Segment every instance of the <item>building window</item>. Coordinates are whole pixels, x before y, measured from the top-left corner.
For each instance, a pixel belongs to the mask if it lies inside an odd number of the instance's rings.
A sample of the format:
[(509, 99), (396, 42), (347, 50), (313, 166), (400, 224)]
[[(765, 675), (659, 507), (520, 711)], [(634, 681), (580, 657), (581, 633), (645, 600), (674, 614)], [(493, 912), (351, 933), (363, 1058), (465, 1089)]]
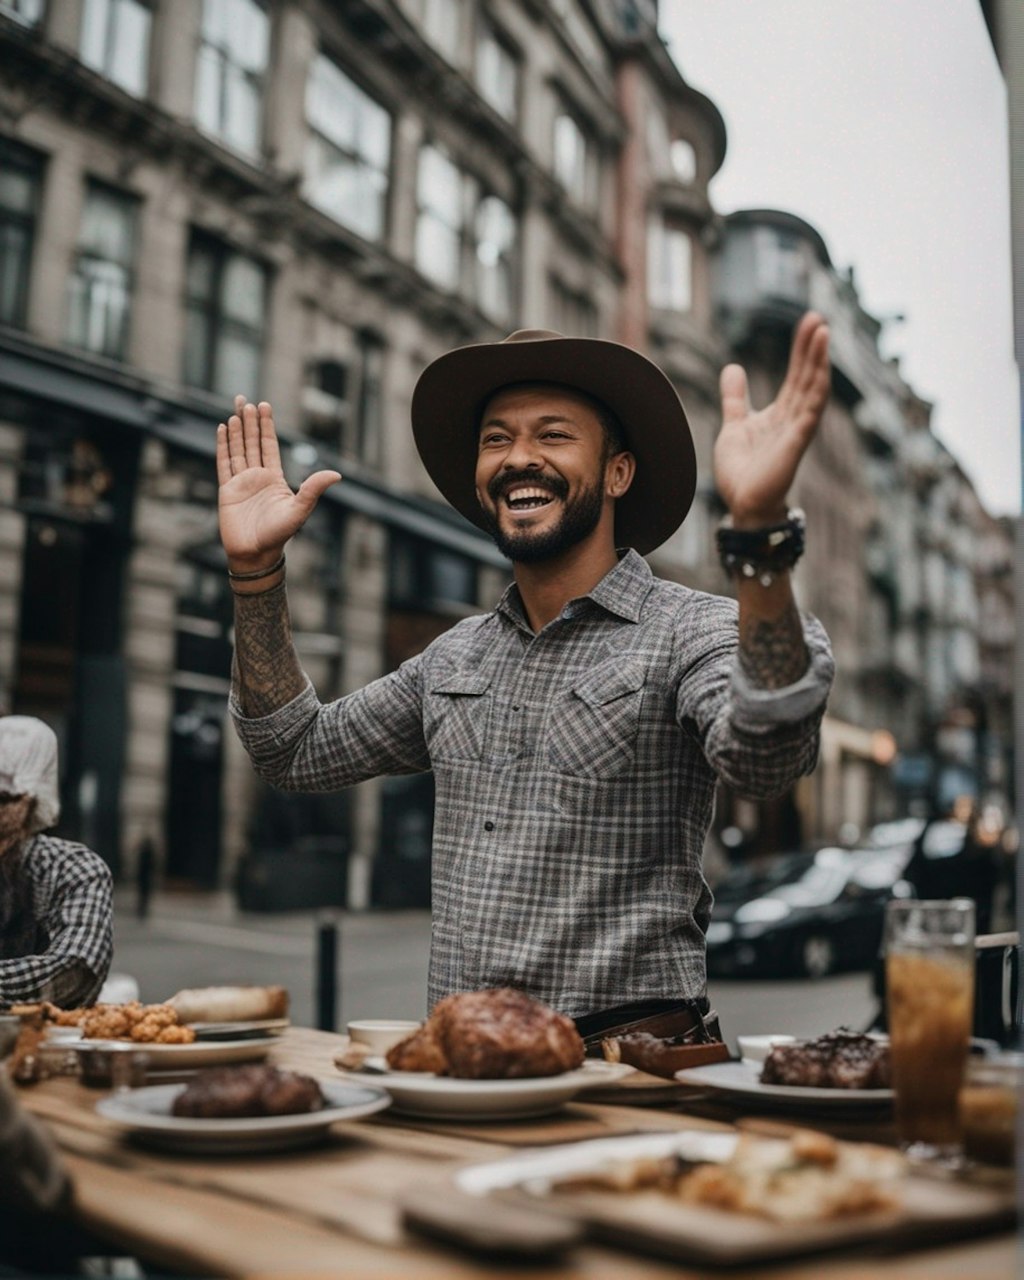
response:
[(685, 231), (665, 225), (661, 219), (656, 217), (650, 221), (648, 239), (648, 288), (650, 304), (656, 308), (681, 312), (690, 310), (692, 303), (692, 241)]
[(555, 276), (550, 281), (550, 309), (553, 327), (556, 331), (568, 336), (597, 337), (597, 311), (591, 299), (583, 293), (572, 289)]
[(38, 24), (43, 12), (44, 0), (0, 0), (0, 14), (10, 17), (27, 26), (32, 26)]
[(460, 262), (464, 220), (466, 215), (462, 176), (457, 168), (436, 148), (428, 146), (422, 149), (419, 162), (417, 196), (418, 208), (416, 239), (416, 262), (422, 272), (437, 283), (453, 291), (457, 289), (461, 275)]
[(685, 139), (677, 138), (672, 141), (669, 151), (670, 167), (674, 176), (682, 182), (691, 183), (696, 180), (697, 172), (697, 161), (696, 152), (692, 144)]
[(316, 360), (308, 366), (302, 399), (307, 433), (315, 439), (323, 441), (341, 454), (372, 466), (379, 463), (382, 426), (382, 384), (384, 348), (376, 334), (364, 332), (357, 335), (351, 356), (347, 359)]
[(42, 169), (42, 159), (36, 153), (0, 137), (0, 323), (25, 328), (27, 313), (29, 277)]
[(475, 604), (477, 599), (477, 564), (469, 558), (418, 538), (396, 532), (392, 535), (389, 571), (389, 602), (392, 607), (428, 610), (439, 605)]
[(510, 208), (496, 196), (486, 196), (477, 207), (475, 221), (475, 278), (474, 300), (484, 314), (496, 321), (505, 321), (511, 318), (513, 307), (512, 259), (516, 235), (515, 218)]
[(130, 93), (140, 97), (145, 95), (148, 83), (151, 12), (148, 5), (137, 0), (86, 0), (83, 16), (81, 38), (81, 57), (84, 62)]
[(554, 135), (554, 173), (557, 180), (570, 197), (579, 205), (591, 204), (593, 193), (593, 159), (586, 135), (573, 115), (563, 111), (555, 118)]
[(481, 95), (498, 113), (511, 122), (515, 122), (518, 110), (519, 61), (515, 53), (496, 33), (488, 21), (481, 16), (477, 47), (476, 70), (476, 83)]
[(477, 180), (461, 171), (437, 149), (429, 145), (421, 151), (418, 181), (418, 210), (416, 244), (416, 264), (423, 274), (450, 292), (462, 294), (488, 316), (498, 322), (510, 319), (513, 308), (512, 260), (516, 238), (516, 221), (510, 207), (497, 197), (483, 192)]
[(267, 288), (267, 271), (256, 259), (234, 251), (217, 239), (196, 231), (190, 244), (187, 277), (187, 323), (184, 378), (187, 383), (228, 397), (240, 393), (253, 399), (258, 394)]
[(262, 7), (253, 0), (204, 0), (196, 82), (195, 113), (199, 126), (246, 155), (258, 155), (262, 134), (262, 82), (269, 55), (269, 20)]
[(390, 155), (391, 116), (327, 57), (317, 56), (307, 85), (306, 114), (310, 129), (305, 187), (308, 200), (331, 217), (367, 238), (378, 239), (383, 235)]
[(137, 205), (136, 199), (96, 183), (90, 183), (87, 190), (79, 236), (76, 262), (69, 281), (68, 341), (93, 353), (124, 360), (127, 348)]
[(462, 0), (423, 0), (422, 20), (424, 32), (429, 40), (451, 61), (455, 61), (458, 53), (461, 30), (462, 8)]
[(755, 246), (758, 284), (763, 292), (801, 300), (808, 296), (810, 285), (809, 270), (801, 242), (795, 235), (768, 227), (760, 227), (755, 229)]

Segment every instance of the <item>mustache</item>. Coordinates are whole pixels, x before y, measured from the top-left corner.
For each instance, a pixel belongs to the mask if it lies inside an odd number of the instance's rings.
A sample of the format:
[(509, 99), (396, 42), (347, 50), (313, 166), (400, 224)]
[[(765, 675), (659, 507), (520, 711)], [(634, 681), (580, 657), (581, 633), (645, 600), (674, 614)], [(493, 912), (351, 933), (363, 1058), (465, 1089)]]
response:
[(487, 487), (488, 494), (496, 503), (514, 487), (524, 484), (544, 489), (557, 498), (563, 499), (567, 496), (569, 489), (568, 483), (562, 478), (557, 476), (550, 477), (528, 470), (502, 473), (492, 478)]

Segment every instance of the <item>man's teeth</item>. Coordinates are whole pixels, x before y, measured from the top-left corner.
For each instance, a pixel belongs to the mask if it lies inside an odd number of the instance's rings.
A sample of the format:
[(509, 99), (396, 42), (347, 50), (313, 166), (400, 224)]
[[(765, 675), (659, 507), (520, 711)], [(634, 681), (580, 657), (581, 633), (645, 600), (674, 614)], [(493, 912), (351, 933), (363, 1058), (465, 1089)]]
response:
[(551, 501), (553, 496), (550, 492), (539, 488), (518, 488), (509, 492), (506, 497), (506, 501), (509, 507), (517, 510), (528, 509), (544, 505)]

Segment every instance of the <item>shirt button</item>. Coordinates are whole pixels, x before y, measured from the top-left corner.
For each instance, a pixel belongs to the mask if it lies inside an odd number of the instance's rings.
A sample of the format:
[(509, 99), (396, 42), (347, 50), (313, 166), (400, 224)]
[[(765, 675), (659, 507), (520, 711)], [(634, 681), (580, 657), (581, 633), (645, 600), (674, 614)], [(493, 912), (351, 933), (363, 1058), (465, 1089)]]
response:
[(485, 831), (489, 832), (493, 831), (495, 827), (495, 822), (489, 820), (484, 823), (484, 827)]
[(520, 705), (518, 704), (514, 704), (511, 708), (513, 712), (518, 712), (520, 709)]

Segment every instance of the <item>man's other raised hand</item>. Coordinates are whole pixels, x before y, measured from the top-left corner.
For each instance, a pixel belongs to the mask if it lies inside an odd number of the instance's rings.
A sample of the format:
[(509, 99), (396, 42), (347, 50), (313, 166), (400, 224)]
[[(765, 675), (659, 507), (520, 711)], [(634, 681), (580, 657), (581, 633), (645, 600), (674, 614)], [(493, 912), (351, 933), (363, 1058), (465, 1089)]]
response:
[(219, 488), (219, 530), (231, 571), (245, 574), (269, 568), (280, 559), (287, 541), (303, 526), (325, 490), (342, 478), (336, 470), (321, 470), (306, 478), (297, 492), (293, 492), (284, 476), (271, 405), (266, 402), (251, 404), (241, 395), (235, 397), (235, 413), (217, 427), (216, 457)]

